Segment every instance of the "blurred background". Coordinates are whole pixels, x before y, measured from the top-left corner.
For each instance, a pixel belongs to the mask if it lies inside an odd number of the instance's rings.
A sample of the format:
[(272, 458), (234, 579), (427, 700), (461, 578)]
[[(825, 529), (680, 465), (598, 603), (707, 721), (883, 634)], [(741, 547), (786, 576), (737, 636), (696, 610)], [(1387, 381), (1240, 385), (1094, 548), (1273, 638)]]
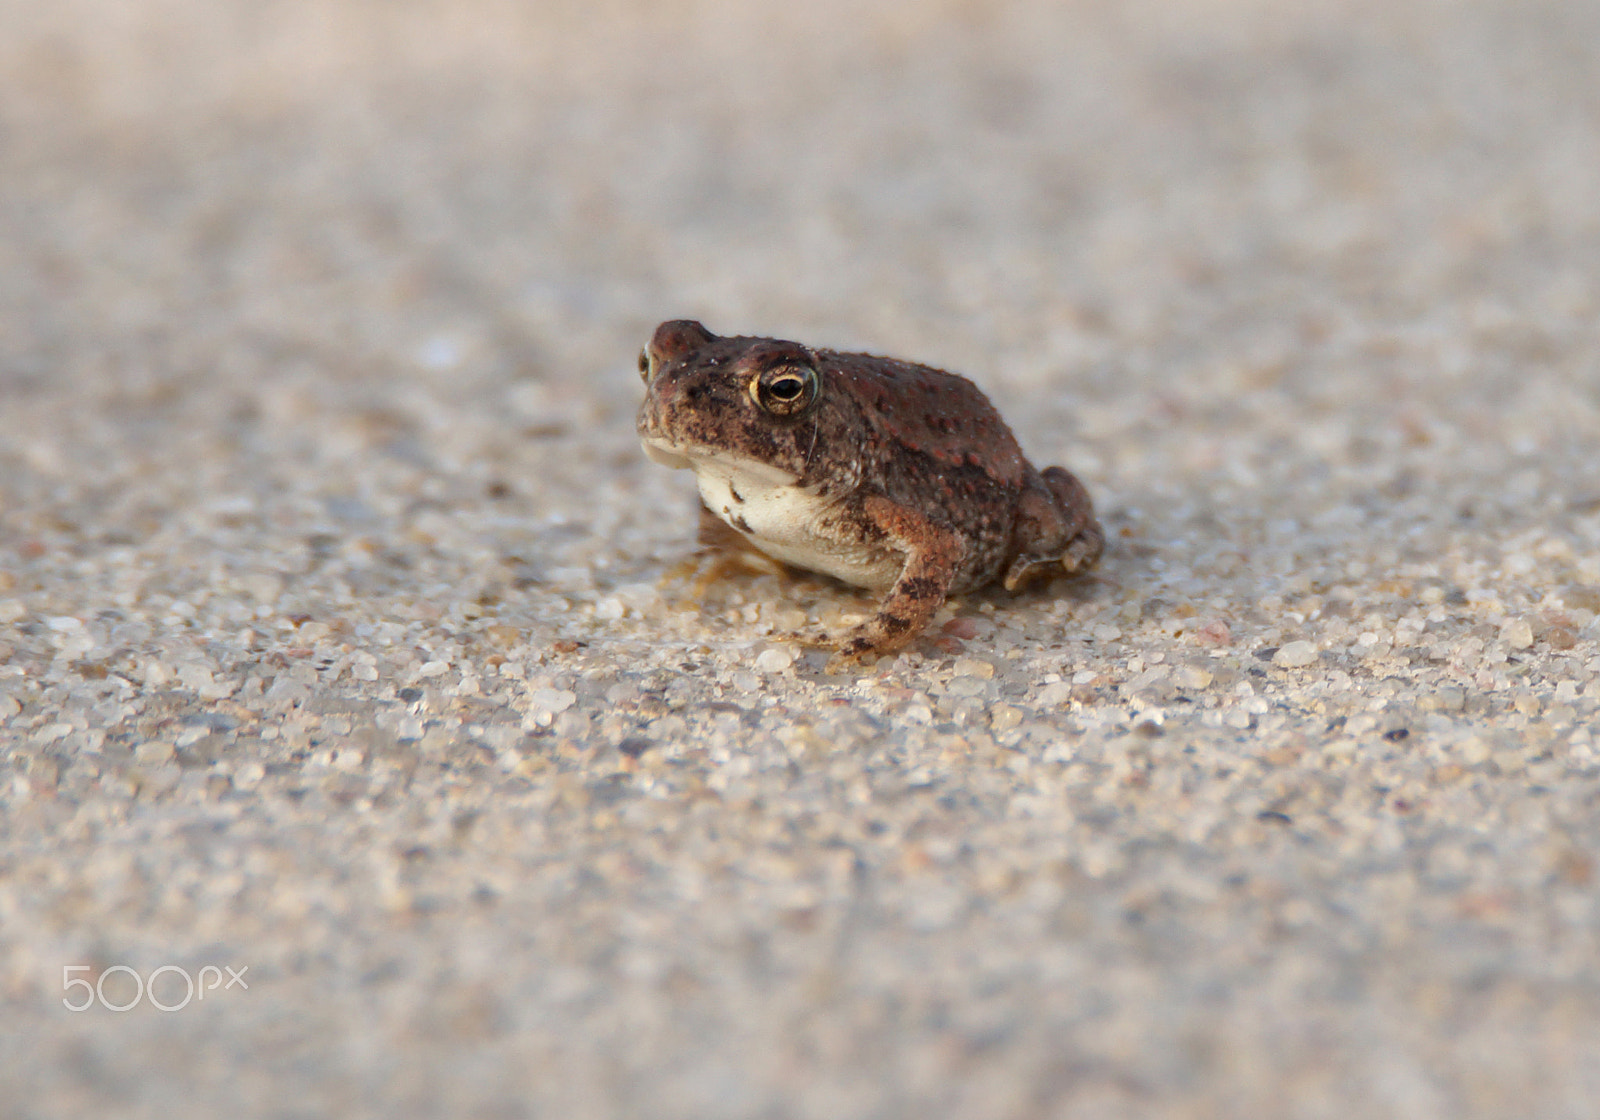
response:
[[(1455, 324), (1537, 348), (1533, 335), (1594, 316), (1597, 267), (1597, 9), (1590, 3), (1318, 0), (1289, 9), (1260, 0), (1055, 4), (936, 0), (915, 3), (545, 2), (7, 2), (0, 54), (0, 214), (7, 265), (0, 274), (0, 372), (7, 393), (47, 392), (115, 366), (117, 387), (134, 405), (168, 393), (326, 392), (328, 381), (465, 393), (526, 378), (590, 398), (609, 432), (630, 408), (629, 357), (655, 320), (699, 315), (721, 332), (782, 333), (945, 363), (1016, 394), (1134, 380), (1197, 404), (1285, 378), (1460, 376), (1465, 367), (1509, 396), (1538, 377), (1525, 352), (1479, 361)], [(1352, 333), (1378, 354), (1354, 369)]]
[[(1092, 442), (1078, 465), (1111, 486), (1117, 459), (1184, 472), (1215, 470), (1238, 397), (1256, 395), (1305, 430), (1332, 382), (1369, 388), (1323, 440), (1332, 445), (1448, 420), (1474, 433), (1561, 443), (1541, 418), (1550, 394), (1593, 407), (1594, 361), (1540, 340), (1593, 322), (1600, 257), (1599, 8), (1578, 2), (1316, 0), (1289, 8), (1259, 0), (854, 3), (558, 2), (5, 2), (0, 64), (0, 383), (11, 403), (97, 386), (119, 402), (107, 438), (148, 423), (182, 443), (208, 415), (297, 416), (311, 456), (395, 433), (321, 430), (354, 407), (376, 425), (426, 431), (442, 400), (485, 416), (576, 424), (618, 455), (630, 439), (632, 356), (656, 320), (695, 315), (723, 333), (771, 333), (914, 358), (966, 371), (1051, 433), (1037, 457), (1061, 456), (1069, 433)], [(19, 453), (37, 469), (62, 459), (71, 417), (53, 417)], [(1271, 446), (1230, 448), (1235, 473), (1263, 466)], [(1131, 438), (1159, 433), (1175, 446), (1138, 450)]]

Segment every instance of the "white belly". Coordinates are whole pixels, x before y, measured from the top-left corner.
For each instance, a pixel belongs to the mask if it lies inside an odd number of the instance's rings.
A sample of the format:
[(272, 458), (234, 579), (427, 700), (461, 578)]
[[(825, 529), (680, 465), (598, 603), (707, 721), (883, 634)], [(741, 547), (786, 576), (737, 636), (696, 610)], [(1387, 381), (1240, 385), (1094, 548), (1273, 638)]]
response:
[(695, 456), (691, 461), (704, 505), (762, 552), (784, 563), (828, 575), (850, 584), (874, 590), (886, 589), (896, 581), (903, 567), (903, 556), (841, 539), (833, 503), (796, 484), (795, 476), (755, 461), (722, 456)]

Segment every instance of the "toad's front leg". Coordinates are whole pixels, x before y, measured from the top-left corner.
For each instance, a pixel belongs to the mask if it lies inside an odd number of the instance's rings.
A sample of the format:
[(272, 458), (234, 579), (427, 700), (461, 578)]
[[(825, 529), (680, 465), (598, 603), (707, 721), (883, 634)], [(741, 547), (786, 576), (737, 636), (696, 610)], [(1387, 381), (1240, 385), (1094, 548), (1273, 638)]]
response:
[(924, 629), (944, 602), (966, 548), (958, 534), (935, 524), (921, 514), (881, 497), (870, 497), (862, 507), (867, 520), (887, 536), (895, 549), (905, 554), (905, 565), (873, 616), (846, 637), (826, 668), (830, 672), (840, 672), (852, 664), (902, 648)]

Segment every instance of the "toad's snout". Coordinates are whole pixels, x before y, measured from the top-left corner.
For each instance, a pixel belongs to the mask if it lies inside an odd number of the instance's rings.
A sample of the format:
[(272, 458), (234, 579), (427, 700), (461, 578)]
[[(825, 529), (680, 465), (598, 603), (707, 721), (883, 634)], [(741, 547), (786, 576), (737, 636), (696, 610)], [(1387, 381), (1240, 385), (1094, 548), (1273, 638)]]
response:
[(636, 420), (636, 427), (645, 455), (654, 462), (676, 469), (689, 469), (693, 465), (680, 440), (673, 438), (667, 418), (671, 413), (670, 401), (663, 399), (675, 392), (675, 386), (664, 379), (658, 379), (648, 386)]
[(690, 461), (675, 449), (672, 441), (663, 434), (659, 404), (654, 393), (648, 393), (640, 409), (636, 423), (636, 428), (643, 449), (647, 457), (656, 463), (676, 469), (691, 467)]

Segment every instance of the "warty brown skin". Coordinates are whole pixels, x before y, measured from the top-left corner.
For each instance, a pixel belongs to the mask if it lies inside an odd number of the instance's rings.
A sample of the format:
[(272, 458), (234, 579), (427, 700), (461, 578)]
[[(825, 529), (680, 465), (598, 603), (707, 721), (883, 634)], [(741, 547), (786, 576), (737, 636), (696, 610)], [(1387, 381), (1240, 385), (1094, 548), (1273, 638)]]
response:
[(814, 349), (780, 339), (715, 336), (695, 321), (661, 323), (639, 360), (647, 389), (637, 425), (648, 454), (664, 463), (695, 469), (704, 507), (753, 547), (780, 560), (886, 593), (875, 615), (843, 639), (834, 664), (870, 658), (904, 646), (924, 628), (947, 597), (1000, 580), (1009, 591), (1040, 575), (1078, 572), (1093, 563), (1103, 548), (1103, 535), (1084, 487), (1062, 467), (1035, 470), (989, 399), (968, 379), (918, 364), (867, 355)]

